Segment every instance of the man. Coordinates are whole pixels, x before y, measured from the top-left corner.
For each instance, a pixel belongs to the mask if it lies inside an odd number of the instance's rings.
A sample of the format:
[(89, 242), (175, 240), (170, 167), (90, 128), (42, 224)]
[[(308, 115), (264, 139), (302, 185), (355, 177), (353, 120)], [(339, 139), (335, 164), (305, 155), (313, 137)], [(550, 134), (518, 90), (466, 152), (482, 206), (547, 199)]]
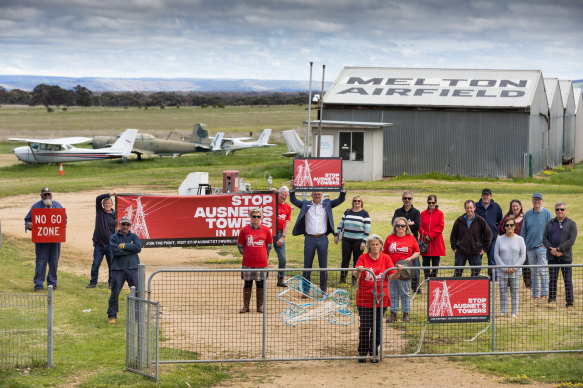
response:
[[(46, 275), (47, 286), (53, 286), (53, 290), (57, 288), (57, 268), (60, 255), (61, 243), (35, 243), (36, 262), (34, 280), (34, 291), (39, 292), (44, 290), (44, 280)], [(25, 218), (25, 230), (32, 230), (32, 209), (47, 208), (62, 208), (61, 204), (52, 199), (52, 192), (48, 186), (41, 189), (41, 200), (33, 204)], [(49, 268), (48, 273), (46, 274), (47, 263)]]
[[(301, 235), (305, 235), (304, 248), (304, 268), (312, 268), (314, 257), (317, 250), (319, 267), (323, 269), (327, 268), (328, 234), (334, 233), (334, 223), (332, 209), (344, 202), (346, 193), (344, 189), (344, 180), (342, 180), (341, 191), (338, 198), (334, 200), (326, 199), (322, 201), (322, 192), (312, 192), (312, 201), (302, 200), (296, 199), (294, 188), (296, 183), (292, 179), (292, 191), (290, 191), (290, 200), (292, 204), (301, 209), (292, 232), (294, 236)], [(323, 270), (320, 274), (320, 287), (324, 293), (327, 289), (327, 272)], [(301, 298), (306, 298), (309, 291), (309, 285), (304, 283), (303, 288), (304, 294)], [(303, 277), (309, 281), (311, 276), (311, 271), (303, 272)]]
[[(289, 194), (289, 190), (287, 186), (282, 186), (278, 192), (278, 214), (277, 229), (276, 242), (273, 246), (278, 257), (278, 269), (285, 269), (286, 265), (286, 255), (285, 240), (291, 219), (291, 215), (292, 209), (290, 205), (285, 202)], [(284, 271), (279, 271), (278, 275), (277, 287), (287, 287), (284, 281)]]
[(113, 209), (113, 203), (111, 196), (116, 196), (115, 192), (110, 195), (110, 193), (100, 195), (96, 197), (96, 208), (95, 227), (92, 240), (94, 248), (93, 257), (93, 261), (90, 274), (91, 275), (90, 282), (85, 288), (95, 288), (98, 282), (99, 268), (105, 255), (108, 268), (108, 285), (111, 289), (111, 270), (112, 254), (109, 243), (111, 235), (115, 234), (115, 229), (117, 220), (115, 211)]
[[(543, 207), (543, 197), (541, 193), (534, 193), (532, 196), (533, 209), (527, 211), (524, 216), (521, 234), (525, 241), (529, 265), (547, 265), (546, 250), (543, 244), (543, 235), (546, 224), (553, 218), (551, 212)], [(544, 298), (548, 297), (548, 273), (545, 267), (531, 268), (532, 297), (536, 299), (540, 297)], [(540, 279), (540, 291), (539, 288), (539, 277)]]
[[(455, 256), (454, 263), (455, 266), (465, 266), (466, 261), (472, 266), (477, 266), (482, 265), (482, 256), (487, 250), (490, 245), (492, 237), (492, 232), (484, 219), (475, 214), (475, 204), (473, 200), (466, 200), (464, 204), (465, 210), (465, 214), (458, 217), (454, 223), (450, 237), (451, 248), (454, 252)], [(471, 269), (471, 276), (479, 276), (481, 269)], [(463, 269), (455, 269), (454, 276), (458, 277), (463, 275)]]
[[(418, 233), (421, 223), (420, 211), (413, 207), (412, 200), (413, 202), (413, 195), (411, 191), (405, 191), (402, 195), (403, 206), (395, 210), (391, 222), (391, 226), (397, 217), (402, 217), (406, 219), (409, 225), (409, 227), (416, 240), (419, 240)], [(420, 272), (419, 270), (414, 270), (411, 284), (412, 290), (421, 293), (421, 289), (417, 290), (419, 282)], [(412, 261), (416, 268), (420, 266), (419, 258), (417, 257)]]
[(118, 309), (118, 298), (125, 281), (127, 281), (129, 288), (133, 286), (138, 287), (138, 272), (139, 258), (138, 253), (141, 252), (141, 242), (138, 236), (130, 231), (131, 227), (131, 218), (125, 215), (120, 221), (120, 227), (119, 231), (110, 237), (110, 246), (112, 251), (113, 257), (111, 268), (111, 294), (109, 300), (109, 306), (107, 312), (110, 324), (116, 324)]
[[(577, 235), (577, 227), (575, 222), (566, 216), (567, 210), (567, 206), (564, 202), (560, 201), (555, 204), (556, 217), (548, 222), (545, 227), (543, 235), (543, 245), (546, 247), (548, 264), (555, 264), (572, 265), (572, 247), (575, 242)], [(556, 301), (556, 295), (559, 270), (563, 271), (562, 272), (565, 288), (566, 308), (573, 308), (574, 299), (572, 279), (572, 267), (553, 267), (549, 268), (550, 279), (549, 286), (549, 303)]]
[[(498, 234), (498, 227), (503, 217), (502, 210), (500, 206), (492, 199), (492, 192), (488, 187), (482, 190), (481, 198), (476, 205), (475, 213), (486, 221), (492, 233), (492, 239), (490, 245), (487, 250), (488, 265), (495, 265), (494, 252), (496, 241)], [(488, 269), (488, 272), (490, 279), (494, 280), (495, 271)]]

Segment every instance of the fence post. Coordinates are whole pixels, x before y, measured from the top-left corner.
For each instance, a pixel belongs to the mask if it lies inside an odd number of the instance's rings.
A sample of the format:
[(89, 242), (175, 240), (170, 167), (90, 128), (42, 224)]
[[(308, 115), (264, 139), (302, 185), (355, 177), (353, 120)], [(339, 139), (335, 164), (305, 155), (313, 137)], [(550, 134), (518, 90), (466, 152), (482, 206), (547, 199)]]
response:
[(48, 288), (47, 303), (47, 366), (52, 368), (53, 348), (53, 286), (49, 284)]
[(267, 272), (264, 271), (262, 274), (263, 280), (263, 285), (264, 289), (263, 290), (263, 311), (262, 318), (263, 322), (262, 339), (262, 358), (265, 359), (266, 357), (266, 332), (267, 328), (266, 321), (267, 308), (266, 304), (267, 300), (267, 283), (266, 285)]
[(491, 295), (491, 304), (492, 326), (491, 350), (493, 352), (494, 352), (496, 347), (495, 345), (496, 323), (495, 315), (496, 305), (496, 269), (493, 269), (492, 274), (492, 276), (490, 284), (492, 285)]
[[(145, 316), (146, 312), (141, 306), (139, 302), (135, 300), (131, 302), (134, 303), (136, 313), (138, 322), (137, 347), (137, 364), (140, 369), (144, 368), (147, 355), (146, 348), (144, 343), (145, 339), (145, 324), (146, 320)], [(145, 299), (145, 282), (146, 276), (144, 264), (139, 264), (138, 269), (138, 288), (136, 298)]]

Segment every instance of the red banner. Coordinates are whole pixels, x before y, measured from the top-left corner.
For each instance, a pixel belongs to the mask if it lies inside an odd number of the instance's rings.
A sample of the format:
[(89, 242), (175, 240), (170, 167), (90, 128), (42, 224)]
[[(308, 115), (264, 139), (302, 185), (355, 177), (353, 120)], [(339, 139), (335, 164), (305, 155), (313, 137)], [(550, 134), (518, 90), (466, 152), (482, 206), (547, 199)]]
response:
[(131, 231), (139, 236), (144, 248), (183, 246), (206, 246), (236, 244), (239, 232), (242, 228), (250, 223), (249, 210), (257, 207), (263, 209), (263, 217), (262, 224), (271, 229), (273, 235), (276, 235), (277, 207), (277, 193), (271, 192), (256, 192), (254, 193), (240, 193), (216, 195), (190, 196), (164, 196), (141, 194), (120, 194), (116, 196), (116, 204), (118, 223), (122, 216), (129, 216), (132, 221)]
[(441, 278), (428, 281), (428, 323), (465, 322), (471, 321), (476, 322), (488, 322), (490, 317), (490, 283), (488, 277), (475, 277), (471, 278)]
[(295, 191), (340, 191), (342, 179), (342, 162), (341, 158), (294, 158), (293, 163), (293, 174), (295, 185)]
[(57, 243), (66, 241), (66, 209), (62, 208), (34, 208), (31, 213), (32, 221), (32, 242), (37, 243)]

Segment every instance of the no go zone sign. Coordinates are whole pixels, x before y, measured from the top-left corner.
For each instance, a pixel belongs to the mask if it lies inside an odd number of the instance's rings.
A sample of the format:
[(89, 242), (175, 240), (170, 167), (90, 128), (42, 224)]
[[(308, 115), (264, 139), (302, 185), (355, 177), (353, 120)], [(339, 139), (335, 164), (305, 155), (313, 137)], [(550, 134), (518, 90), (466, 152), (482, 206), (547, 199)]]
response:
[(37, 243), (49, 243), (66, 242), (66, 209), (62, 208), (39, 208), (37, 209), (32, 209), (32, 242)]

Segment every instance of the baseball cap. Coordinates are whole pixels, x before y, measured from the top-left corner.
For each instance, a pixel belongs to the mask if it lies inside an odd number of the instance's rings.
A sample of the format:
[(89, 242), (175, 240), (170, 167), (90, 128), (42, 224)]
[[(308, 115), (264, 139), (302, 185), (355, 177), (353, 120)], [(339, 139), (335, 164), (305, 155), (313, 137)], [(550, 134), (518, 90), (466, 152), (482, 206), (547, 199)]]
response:
[(492, 191), (488, 188), (484, 188), (482, 191), (482, 195), (487, 194), (491, 196), (492, 195)]
[(125, 216), (121, 218), (120, 223), (120, 224), (125, 223), (129, 223), (130, 225), (132, 224), (131, 219), (129, 216)]
[(542, 194), (537, 192), (538, 193), (534, 193), (532, 196), (532, 199), (538, 198), (542, 200), (543, 198)]
[(41, 189), (41, 195), (45, 193), (49, 193), (52, 194), (52, 192), (49, 187), (45, 187)]

